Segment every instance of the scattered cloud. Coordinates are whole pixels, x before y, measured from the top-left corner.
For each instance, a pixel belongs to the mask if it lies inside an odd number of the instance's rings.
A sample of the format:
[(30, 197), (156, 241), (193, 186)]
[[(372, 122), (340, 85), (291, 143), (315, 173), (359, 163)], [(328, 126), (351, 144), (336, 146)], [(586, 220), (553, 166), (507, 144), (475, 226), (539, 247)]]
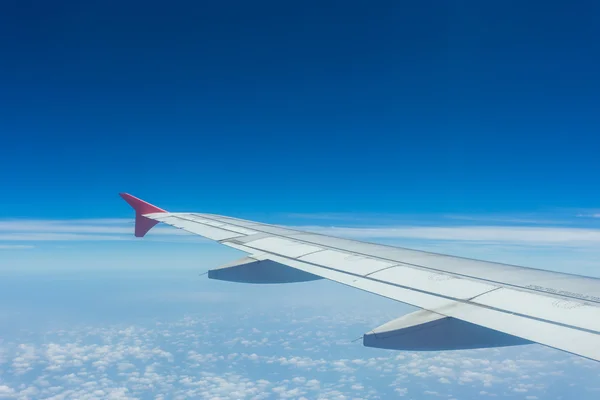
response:
[[(434, 397), (443, 392), (447, 398), (475, 398), (481, 395), (531, 399), (549, 398), (549, 388), (558, 382), (563, 388), (584, 387), (594, 399), (593, 386), (600, 369), (599, 364), (538, 346), (453, 352), (416, 353), (366, 349), (351, 340), (387, 319), (374, 310), (362, 311), (357, 308), (345, 313), (337, 310), (329, 315), (325, 306), (307, 316), (298, 315), (298, 310), (277, 314), (260, 310), (232, 315), (222, 312), (129, 326), (82, 326), (46, 332), (42, 341), (17, 336), (0, 342), (0, 398), (20, 399), (41, 398), (49, 399), (92, 398), (128, 399), (141, 398), (168, 399), (264, 399), (268, 398), (329, 399), (412, 397)], [(434, 242), (505, 245), (579, 247), (597, 248), (600, 241), (600, 230), (562, 227), (488, 226), (429, 226), (403, 225), (393, 226), (327, 227), (315, 225), (299, 228), (334, 235), (365, 239), (413, 239)], [(134, 240), (132, 219), (106, 220), (0, 221), (0, 241), (25, 241)], [(161, 299), (161, 305), (210, 302), (215, 308), (231, 302), (224, 293), (158, 291), (136, 294), (140, 301)], [(185, 233), (170, 227), (156, 227), (147, 239), (183, 241)], [(34, 248), (29, 244), (1, 244), (0, 249)], [(578, 390), (570, 397), (583, 398)], [(394, 303), (394, 313), (403, 306)]]
[(396, 221), (405, 220), (411, 217), (407, 215), (397, 214), (369, 213), (336, 213), (333, 212), (329, 213), (289, 213), (281, 215), (282, 218), (287, 219), (312, 220), (333, 221), (343, 221), (344, 223), (355, 222), (366, 222), (370, 223), (390, 221)]
[[(58, 220), (20, 220), (10, 219), (8, 220), (0, 220), (0, 241), (11, 242), (77, 241), (112, 241), (137, 240), (133, 235), (134, 223), (133, 219), (102, 219)], [(154, 228), (149, 234), (147, 239), (151, 240), (185, 242), (198, 241), (198, 237), (181, 230), (164, 225)]]
[(295, 228), (312, 231), (328, 235), (367, 239), (380, 238), (394, 239), (399, 238), (435, 241), (473, 242), (503, 245), (557, 246), (576, 247), (598, 246), (600, 242), (600, 229), (567, 228), (555, 227), (529, 227), (507, 226), (460, 226), (438, 227), (405, 226), (389, 227), (377, 227), (373, 228), (367, 227), (334, 227), (306, 226)]
[(9, 244), (11, 245), (4, 244), (0, 244), (0, 250), (16, 250), (31, 249), (35, 247), (36, 246), (30, 245), (15, 245)]
[(491, 224), (492, 223), (502, 225), (560, 225), (567, 225), (573, 223), (571, 215), (553, 214), (554, 215), (538, 214), (508, 215), (495, 214), (483, 215), (466, 215), (450, 214), (448, 215), (444, 215), (444, 218), (449, 220), (468, 221)]
[(15, 394), (15, 390), (12, 388), (8, 386), (4, 385), (0, 385), (0, 399), (7, 398), (13, 398)]
[(582, 218), (600, 218), (600, 213), (592, 213), (588, 214), (584, 213), (581, 213), (576, 215), (576, 216)]
[[(263, 318), (260, 323), (264, 331), (255, 330), (256, 317), (224, 319), (219, 314), (198, 316), (190, 316), (170, 322), (155, 322), (151, 325), (109, 326), (87, 326), (47, 332), (41, 342), (8, 342), (0, 345), (7, 358), (0, 384), (0, 398), (26, 399), (31, 398), (49, 398), (53, 399), (88, 398), (132, 399), (136, 398), (175, 399), (268, 399), (314, 399), (377, 399), (395, 396), (436, 397), (443, 393), (445, 398), (472, 398), (480, 395), (535, 399), (548, 397), (548, 389), (558, 382), (564, 382), (564, 387), (592, 386), (599, 371), (598, 364), (539, 346), (451, 352), (398, 352), (368, 349), (331, 339), (331, 335), (340, 338), (360, 321), (350, 314), (305, 323), (305, 329), (281, 321), (291, 321), (294, 316), (282, 314)], [(235, 332), (239, 335), (235, 340), (224, 342), (223, 337)], [(255, 343), (249, 352), (245, 343)], [(306, 348), (317, 348), (312, 355)]]
[[(331, 235), (364, 239), (411, 239), (434, 242), (455, 242), (478, 243), (498, 245), (518, 245), (580, 247), (593, 246), (597, 247), (600, 243), (600, 229), (571, 227), (533, 226), (512, 226), (476, 225), (454, 226), (419, 226), (415, 225), (379, 226), (365, 225), (352, 227), (311, 225), (312, 226), (296, 226), (292, 228)], [(132, 234), (133, 228), (133, 221), (129, 219), (87, 219), (85, 220), (0, 220), (0, 241), (9, 242), (76, 241), (112, 241), (135, 240)], [(153, 229), (146, 239), (165, 241), (197, 241), (198, 237), (181, 230), (166, 226), (160, 226)], [(2, 244), (0, 249), (32, 248), (32, 245), (22, 245)], [(443, 220), (437, 223), (443, 225)]]
[(359, 224), (365, 224), (389, 226), (394, 225), (404, 225), (435, 226), (453, 224), (462, 221), (479, 225), (530, 226), (575, 226), (581, 223), (581, 217), (594, 218), (600, 218), (600, 213), (596, 210), (587, 211), (564, 209), (550, 210), (552, 211), (507, 214), (503, 213), (471, 214), (431, 214), (353, 213), (296, 213), (280, 214), (281, 219), (315, 221), (333, 221), (346, 225), (355, 226)]
[[(113, 219), (59, 220), (12, 220), (0, 220), (0, 232), (10, 232), (63, 233), (98, 234), (132, 234), (135, 220), (129, 219)], [(154, 228), (153, 232), (166, 235), (178, 235), (185, 234), (185, 232), (165, 226)]]

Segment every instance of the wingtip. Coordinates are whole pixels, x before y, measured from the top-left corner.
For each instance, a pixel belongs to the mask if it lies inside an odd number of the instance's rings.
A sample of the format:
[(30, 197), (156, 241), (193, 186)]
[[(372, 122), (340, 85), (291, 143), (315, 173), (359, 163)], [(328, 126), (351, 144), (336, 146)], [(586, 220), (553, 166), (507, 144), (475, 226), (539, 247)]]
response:
[(167, 211), (145, 201), (127, 193), (122, 192), (118, 194), (137, 212), (141, 214), (145, 214), (163, 212), (167, 212)]
[(118, 194), (134, 209), (136, 214), (135, 221), (135, 231), (134, 233), (136, 237), (142, 237), (154, 226), (159, 222), (145, 217), (144, 214), (159, 213), (165, 213), (167, 211), (129, 194), (123, 192)]

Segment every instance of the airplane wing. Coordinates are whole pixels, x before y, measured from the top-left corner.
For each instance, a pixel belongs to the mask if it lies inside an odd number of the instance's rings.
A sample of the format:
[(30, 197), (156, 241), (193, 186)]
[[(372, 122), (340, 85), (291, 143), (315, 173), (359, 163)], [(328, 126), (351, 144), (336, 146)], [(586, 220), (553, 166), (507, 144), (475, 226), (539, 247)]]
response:
[(245, 258), (209, 271), (209, 278), (236, 282), (259, 283), (282, 283), (308, 281), (324, 278), (417, 307), (422, 310), (400, 317), (363, 335), (364, 346), (403, 350), (449, 350), (494, 347), (537, 343), (600, 362), (600, 279), (413, 250), (334, 237), (225, 216), (197, 213), (170, 213), (123, 192), (121, 196), (136, 210), (135, 235), (140, 237), (159, 222), (199, 235), (248, 254)]

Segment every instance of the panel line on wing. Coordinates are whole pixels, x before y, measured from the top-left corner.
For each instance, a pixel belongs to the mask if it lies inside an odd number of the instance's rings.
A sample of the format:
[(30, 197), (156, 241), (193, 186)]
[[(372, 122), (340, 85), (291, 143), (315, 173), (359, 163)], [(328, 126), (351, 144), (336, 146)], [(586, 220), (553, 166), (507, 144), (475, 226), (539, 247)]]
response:
[(381, 272), (388, 269), (396, 267), (402, 264), (396, 264), (394, 265), (393, 265), (383, 268), (382, 269), (371, 272), (365, 275), (364, 276), (364, 277), (368, 277), (379, 272)]
[(218, 225), (214, 224), (219, 222), (215, 221), (211, 223), (204, 223), (203, 221), (195, 219), (182, 216), (174, 216), (174, 218), (195, 223), (209, 227), (226, 231), (233, 233), (238, 234), (238, 236), (248, 236), (254, 234), (261, 233), (254, 230), (252, 230), (241, 227), (227, 225), (227, 224), (222, 222)]
[(502, 287), (496, 287), (492, 289), (491, 289), (488, 291), (478, 294), (477, 295), (467, 299), (468, 301), (472, 302), (479, 297), (483, 296), (487, 294), (495, 291), (498, 290), (502, 289)]

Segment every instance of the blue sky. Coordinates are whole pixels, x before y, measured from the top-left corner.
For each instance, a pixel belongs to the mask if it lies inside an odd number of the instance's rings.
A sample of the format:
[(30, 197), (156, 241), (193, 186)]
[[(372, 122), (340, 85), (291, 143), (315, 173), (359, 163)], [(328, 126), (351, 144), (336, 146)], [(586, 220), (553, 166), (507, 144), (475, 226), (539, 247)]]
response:
[(600, 187), (597, 183), (599, 114), (600, 7), (594, 2), (373, 2), (200, 2), (4, 2), (0, 12), (0, 186), (0, 398), (84, 399), (239, 398), (353, 399), (501, 397), (519, 399), (597, 398), (599, 365), (538, 346), (449, 353), (399, 353), (365, 348), (351, 340), (412, 308), (328, 282), (266, 287), (209, 281), (198, 275), (243, 254), (170, 228), (157, 226), (142, 240), (133, 237), (133, 211), (117, 194), (126, 191), (171, 211), (193, 211), (230, 215), (325, 233), (464, 256), (600, 277)]
[(596, 176), (599, 119), (597, 109), (600, 80), (596, 72), (600, 51), (596, 2), (454, 2), (446, 4), (385, 1), (374, 4), (322, 1), (293, 6), (284, 2), (174, 2), (167, 7), (161, 2), (67, 2), (56, 4), (10, 2), (3, 5), (1, 25), (3, 61), (0, 65), (0, 130), (2, 138), (1, 176), (3, 215), (69, 218), (128, 216), (115, 194), (125, 190), (174, 210), (205, 210), (218, 213), (347, 211), (396, 212), (528, 211), (546, 207), (597, 207), (600, 197)]

